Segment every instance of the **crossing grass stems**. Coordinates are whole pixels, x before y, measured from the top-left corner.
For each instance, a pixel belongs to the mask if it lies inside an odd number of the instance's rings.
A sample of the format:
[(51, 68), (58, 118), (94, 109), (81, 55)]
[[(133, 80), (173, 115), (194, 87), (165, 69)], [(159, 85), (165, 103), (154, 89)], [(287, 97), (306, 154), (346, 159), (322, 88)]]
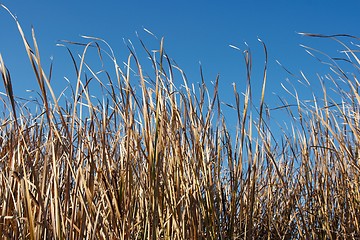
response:
[[(39, 47), (33, 29), (30, 44), (17, 20), (5, 6), (1, 5), (14, 18), (39, 87), (40, 100), (36, 101), (37, 111), (31, 111), (14, 93), (11, 76), (0, 54), (0, 69), (5, 91), (0, 97), (3, 107), (0, 128), (0, 235), (2, 239), (279, 239), (320, 239), (359, 238), (360, 203), (359, 82), (356, 75), (360, 65), (356, 52), (340, 40), (344, 38), (360, 39), (351, 36), (302, 34), (311, 37), (330, 38), (343, 46), (347, 64), (354, 66), (354, 74), (346, 73), (338, 64), (339, 59), (329, 58), (331, 73), (326, 76), (328, 82), (333, 84), (341, 101), (334, 102), (324, 82), (321, 96), (315, 96), (311, 104), (300, 99), (296, 89), (290, 90), (283, 86), (290, 96), (289, 100), (282, 99), (284, 105), (272, 110), (287, 112), (291, 125), (290, 129), (270, 127), (271, 113), (265, 101), (267, 75), (267, 48), (262, 42), (266, 61), (264, 67), (262, 89), (251, 89), (251, 55), (249, 51), (242, 52), (247, 72), (245, 94), (238, 93), (236, 82), (233, 86), (235, 101), (231, 106), (237, 117), (237, 128), (232, 128), (227, 125), (222, 109), (227, 106), (220, 99), (218, 77), (210, 89), (201, 72), (202, 82), (197, 86), (188, 83), (185, 73), (166, 53), (163, 38), (159, 42), (159, 49), (152, 51), (140, 40), (142, 50), (150, 61), (153, 72), (146, 75), (142, 62), (132, 45), (128, 43), (128, 57), (124, 64), (119, 65), (110, 46), (102, 39), (84, 36), (85, 43), (62, 42), (61, 46), (69, 53), (69, 59), (74, 65), (75, 87), (70, 84), (58, 97), (52, 87), (51, 76), (43, 69)], [(85, 58), (90, 50), (98, 53), (99, 60), (109, 59), (113, 67), (96, 72)], [(106, 98), (100, 99), (91, 97), (89, 85), (96, 81)], [(252, 98), (251, 92), (261, 90), (261, 101)], [(82, 53), (76, 56), (71, 49), (75, 46), (82, 48)], [(339, 88), (338, 81), (344, 83), (348, 89)], [(282, 133), (280, 139), (273, 136), (275, 132)], [(310, 84), (303, 74), (303, 81)], [(315, 49), (305, 48), (311, 53)]]

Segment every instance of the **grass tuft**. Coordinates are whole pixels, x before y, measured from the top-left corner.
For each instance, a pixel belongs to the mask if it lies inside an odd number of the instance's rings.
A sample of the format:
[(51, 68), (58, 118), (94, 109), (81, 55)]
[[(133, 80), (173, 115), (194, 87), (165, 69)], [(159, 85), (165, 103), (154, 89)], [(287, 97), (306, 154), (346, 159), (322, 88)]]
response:
[[(85, 43), (65, 41), (58, 45), (65, 48), (74, 67), (74, 85), (70, 84), (57, 97), (50, 81), (52, 74), (46, 75), (40, 60), (40, 51), (33, 28), (30, 44), (17, 20), (5, 6), (0, 5), (10, 13), (16, 23), (40, 90), (38, 99), (32, 103), (36, 111), (30, 109), (14, 92), (10, 73), (0, 54), (0, 69), (5, 91), (0, 97), (3, 107), (0, 126), (0, 235), (2, 239), (266, 239), (360, 239), (360, 141), (359, 81), (356, 75), (360, 65), (355, 44), (349, 47), (342, 39), (350, 38), (355, 41), (360, 39), (346, 35), (329, 36), (301, 33), (306, 36), (332, 39), (343, 47), (344, 58), (333, 58), (312, 48), (303, 46), (311, 55), (326, 57), (331, 73), (319, 78), (322, 88), (321, 96), (314, 94), (311, 101), (301, 100), (296, 89), (282, 85), (291, 99), (279, 98), (284, 104), (270, 110), (265, 101), (267, 77), (267, 47), (260, 39), (265, 55), (261, 96), (258, 105), (252, 97), (251, 79), (252, 59), (250, 51), (243, 52), (247, 76), (245, 93), (241, 94), (234, 83), (235, 103), (231, 107), (237, 118), (237, 127), (228, 126), (223, 113), (219, 89), (219, 75), (209, 90), (200, 67), (201, 82), (198, 87), (190, 84), (183, 70), (167, 55), (163, 38), (159, 40), (159, 49), (151, 50), (140, 40), (143, 51), (138, 56), (132, 43), (128, 45), (128, 59), (120, 66), (108, 42), (98, 38), (83, 36)], [(288, 114), (288, 129), (281, 124), (277, 127), (270, 121), (279, 110)], [(87, 55), (96, 53), (101, 64), (101, 70), (96, 70), (88, 61)], [(309, 87), (310, 82), (302, 71), (299, 80)], [(103, 93), (100, 98), (94, 97), (93, 86)], [(353, 68), (354, 74), (342, 68), (342, 62)], [(74, 47), (80, 48), (82, 53), (78, 55), (73, 52)], [(150, 61), (141, 61), (144, 55)]]

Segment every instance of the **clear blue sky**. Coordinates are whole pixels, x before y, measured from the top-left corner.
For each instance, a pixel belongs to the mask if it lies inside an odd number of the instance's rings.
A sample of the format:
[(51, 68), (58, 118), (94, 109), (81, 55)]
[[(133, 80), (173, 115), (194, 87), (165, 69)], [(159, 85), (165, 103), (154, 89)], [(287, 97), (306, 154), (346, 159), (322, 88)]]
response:
[[(269, 55), (269, 64), (267, 98), (271, 104), (272, 92), (283, 93), (280, 85), (289, 75), (276, 64), (276, 59), (296, 74), (301, 70), (310, 75), (310, 80), (317, 81), (315, 73), (324, 69), (298, 45), (304, 44), (332, 51), (328, 54), (336, 54), (337, 45), (328, 40), (303, 37), (295, 32), (307, 32), (327, 34), (345, 33), (360, 36), (360, 1), (320, 0), (292, 0), (270, 1), (266, 0), (242, 1), (186, 1), (147, 1), (143, 0), (127, 1), (52, 1), (4, 0), (3, 2), (18, 18), (28, 38), (31, 38), (31, 26), (34, 26), (44, 65), (49, 67), (50, 57), (54, 59), (54, 81), (62, 82), (64, 77), (72, 74), (71, 62), (64, 48), (55, 47), (59, 40), (83, 41), (79, 35), (95, 36), (107, 40), (116, 52), (116, 56), (121, 63), (129, 55), (124, 46), (123, 38), (137, 42), (136, 31), (140, 34), (141, 38), (151, 46), (156, 46), (152, 37), (142, 30), (144, 26), (159, 37), (165, 36), (165, 49), (187, 74), (192, 82), (199, 82), (199, 63), (201, 61), (207, 82), (213, 81), (220, 72), (221, 95), (225, 101), (233, 102), (231, 83), (236, 82), (240, 86), (245, 82), (243, 54), (229, 47), (230, 43), (244, 50), (246, 46), (244, 42), (248, 43), (254, 55), (254, 91), (260, 92), (260, 83), (264, 57), (261, 44), (257, 40), (258, 36), (266, 43)], [(22, 42), (14, 21), (4, 9), (0, 9), (0, 51), (12, 75), (15, 95), (26, 96), (26, 89), (38, 89), (35, 79), (32, 74)], [(4, 93), (4, 88), (0, 85), (0, 91)]]

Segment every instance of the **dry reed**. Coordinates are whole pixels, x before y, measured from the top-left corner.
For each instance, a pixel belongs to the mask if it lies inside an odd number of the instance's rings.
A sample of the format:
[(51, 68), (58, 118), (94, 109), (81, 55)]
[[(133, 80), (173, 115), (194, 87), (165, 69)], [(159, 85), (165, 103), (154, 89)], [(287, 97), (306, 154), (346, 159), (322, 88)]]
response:
[[(251, 95), (251, 55), (247, 50), (243, 54), (248, 73), (246, 90), (242, 98), (234, 83), (235, 109), (238, 122), (237, 129), (228, 127), (223, 115), (217, 80), (209, 91), (204, 79), (198, 88), (189, 84), (185, 74), (167, 55), (162, 38), (157, 51), (151, 51), (141, 42), (154, 71), (145, 75), (144, 67), (130, 44), (127, 62), (120, 66), (108, 44), (102, 39), (83, 37), (90, 42), (84, 44), (68, 42), (63, 43), (76, 70), (76, 84), (64, 90), (71, 97), (56, 96), (50, 83), (51, 73), (47, 76), (41, 64), (39, 48), (33, 31), (30, 45), (19, 23), (14, 17), (39, 86), (41, 98), (36, 102), (38, 112), (28, 110), (14, 94), (11, 76), (0, 54), (0, 69), (7, 97), (0, 96), (4, 108), (0, 126), (0, 235), (2, 239), (222, 239), (360, 239), (360, 177), (359, 82), (355, 74), (346, 73), (337, 64), (339, 59), (329, 59), (332, 73), (326, 76), (335, 87), (342, 80), (348, 90), (338, 87), (337, 92), (341, 101), (334, 101), (323, 83), (323, 96), (314, 96), (312, 105), (299, 99), (297, 92), (286, 89), (294, 98), (295, 107), (285, 101), (282, 109), (287, 111), (292, 122), (291, 130), (270, 128), (269, 118), (270, 111), (265, 102), (267, 63), (265, 62), (260, 100), (257, 106)], [(96, 72), (86, 60), (87, 52), (96, 50), (100, 60), (111, 59), (113, 69)], [(360, 63), (355, 51), (339, 40), (342, 36), (327, 36), (303, 34), (314, 37), (327, 37), (339, 42), (348, 58), (344, 59), (358, 71)], [(96, 82), (106, 97), (102, 99), (92, 99), (89, 86)], [(77, 56), (68, 48), (74, 44), (83, 46), (83, 53)], [(279, 139), (272, 135), (284, 131)], [(182, 80), (182, 89), (174, 84)], [(268, 53), (263, 43), (266, 59)], [(306, 48), (310, 53), (314, 49)]]

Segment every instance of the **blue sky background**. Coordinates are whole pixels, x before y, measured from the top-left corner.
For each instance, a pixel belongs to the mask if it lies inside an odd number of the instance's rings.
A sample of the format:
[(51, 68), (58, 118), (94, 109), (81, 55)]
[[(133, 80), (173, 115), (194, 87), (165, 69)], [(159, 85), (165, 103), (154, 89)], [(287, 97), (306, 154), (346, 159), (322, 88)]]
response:
[[(75, 81), (74, 72), (66, 50), (56, 46), (59, 40), (84, 41), (79, 35), (88, 35), (103, 38), (112, 46), (119, 62), (126, 60), (128, 53), (122, 39), (129, 39), (139, 46), (135, 32), (151, 47), (157, 48), (157, 41), (143, 30), (144, 26), (160, 38), (165, 36), (165, 49), (169, 56), (173, 58), (186, 73), (190, 82), (200, 82), (199, 63), (201, 61), (206, 81), (210, 84), (220, 73), (220, 88), (223, 101), (233, 103), (232, 83), (236, 82), (240, 90), (246, 83), (245, 67), (242, 52), (229, 47), (230, 43), (245, 51), (247, 42), (253, 54), (253, 72), (254, 94), (260, 93), (264, 56), (261, 44), (257, 40), (258, 36), (266, 43), (269, 55), (267, 101), (272, 108), (279, 105), (272, 92), (282, 95), (286, 94), (280, 86), (290, 76), (276, 64), (276, 59), (297, 75), (301, 69), (315, 86), (313, 90), (317, 91), (317, 73), (322, 74), (328, 72), (328, 68), (323, 66), (307, 54), (298, 44), (305, 44), (325, 51), (331, 55), (336, 55), (340, 46), (327, 39), (317, 39), (300, 36), (296, 32), (306, 32), (327, 34), (346, 33), (360, 37), (360, 1), (321, 0), (267, 1), (263, 0), (247, 1), (146, 1), (142, 0), (128, 1), (44, 1), (7, 0), (1, 2), (17, 16), (28, 38), (31, 39), (31, 26), (34, 26), (41, 53), (43, 65), (47, 68), (53, 57), (54, 67), (53, 83), (64, 83), (64, 75)], [(12, 76), (15, 95), (26, 96), (26, 89), (38, 89), (35, 78), (32, 73), (22, 41), (14, 21), (4, 9), (0, 9), (0, 52)], [(308, 98), (309, 89), (299, 87), (299, 93)], [(4, 88), (0, 85), (0, 91), (4, 93)]]

